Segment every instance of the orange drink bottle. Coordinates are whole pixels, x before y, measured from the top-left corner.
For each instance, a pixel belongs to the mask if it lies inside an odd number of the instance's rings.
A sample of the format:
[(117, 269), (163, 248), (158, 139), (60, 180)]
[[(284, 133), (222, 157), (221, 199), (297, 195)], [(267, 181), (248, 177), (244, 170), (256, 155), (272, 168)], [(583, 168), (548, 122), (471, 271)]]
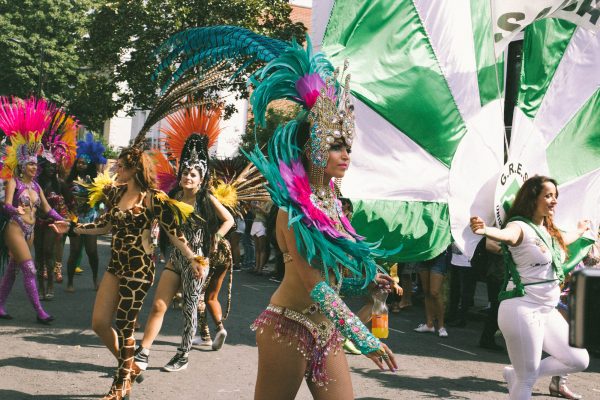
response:
[(388, 294), (385, 290), (378, 290), (373, 294), (374, 302), (372, 312), (372, 317), (371, 321), (372, 327), (372, 332), (375, 337), (382, 339), (388, 338), (389, 334), (388, 321), (388, 309), (386, 303), (386, 301)]

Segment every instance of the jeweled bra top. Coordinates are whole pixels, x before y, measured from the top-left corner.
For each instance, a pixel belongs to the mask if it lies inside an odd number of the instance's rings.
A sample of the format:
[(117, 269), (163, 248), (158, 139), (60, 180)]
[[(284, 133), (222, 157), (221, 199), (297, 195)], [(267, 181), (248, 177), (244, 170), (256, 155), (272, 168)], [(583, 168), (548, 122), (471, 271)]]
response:
[[(40, 193), (41, 189), (37, 182), (33, 181), (27, 184), (15, 177), (16, 186), (12, 204), (15, 207), (24, 206), (28, 207), (39, 208), (41, 202), (41, 198)], [(36, 200), (32, 203), (28, 188), (29, 190), (33, 189), (37, 194)]]

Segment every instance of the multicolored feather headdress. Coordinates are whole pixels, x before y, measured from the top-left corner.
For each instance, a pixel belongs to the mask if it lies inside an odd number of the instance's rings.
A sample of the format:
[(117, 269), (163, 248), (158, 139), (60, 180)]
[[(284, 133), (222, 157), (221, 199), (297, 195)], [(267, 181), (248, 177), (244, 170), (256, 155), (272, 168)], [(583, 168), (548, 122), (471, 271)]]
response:
[(44, 147), (43, 157), (53, 163), (57, 163), (61, 165), (66, 169), (70, 169), (75, 162), (77, 149), (76, 138), (79, 125), (78, 121), (72, 116), (67, 115), (63, 110), (52, 105), (50, 109), (51, 122), (48, 128), (42, 137), (42, 143)]
[(11, 179), (18, 165), (22, 167), (28, 163), (37, 163), (37, 157), (43, 154), (42, 136), (51, 125), (50, 105), (46, 100), (42, 99), (31, 98), (24, 100), (14, 97), (10, 98), (2, 96), (0, 100), (0, 128), (11, 143), (6, 147), (3, 158), (0, 162), (0, 179)]
[(158, 185), (161, 190), (168, 192), (175, 188), (184, 170), (191, 168), (198, 170), (203, 180), (203, 184), (208, 184), (209, 179), (208, 162), (209, 158), (208, 151), (216, 142), (221, 130), (220, 125), (222, 110), (218, 105), (206, 106), (195, 106), (189, 103), (189, 107), (180, 110), (166, 117), (168, 127), (161, 128), (161, 132), (165, 135), (163, 141), (166, 157), (158, 149), (154, 149), (149, 155), (154, 159), (157, 170)]

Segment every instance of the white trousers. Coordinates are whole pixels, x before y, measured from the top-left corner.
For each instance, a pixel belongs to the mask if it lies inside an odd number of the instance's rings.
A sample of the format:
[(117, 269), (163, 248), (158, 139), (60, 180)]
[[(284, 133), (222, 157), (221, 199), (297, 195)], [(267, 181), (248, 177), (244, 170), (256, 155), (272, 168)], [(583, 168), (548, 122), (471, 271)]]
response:
[[(555, 376), (582, 371), (586, 369), (589, 363), (589, 356), (587, 350), (570, 347), (568, 343), (569, 325), (554, 307), (545, 306), (526, 301), (526, 296), (502, 301), (499, 308), (498, 319), (498, 325), (505, 339), (509, 356), (515, 372), (516, 378), (509, 389), (511, 400), (525, 400), (531, 398), (532, 389), (539, 376)], [(542, 360), (542, 350), (551, 355)]]

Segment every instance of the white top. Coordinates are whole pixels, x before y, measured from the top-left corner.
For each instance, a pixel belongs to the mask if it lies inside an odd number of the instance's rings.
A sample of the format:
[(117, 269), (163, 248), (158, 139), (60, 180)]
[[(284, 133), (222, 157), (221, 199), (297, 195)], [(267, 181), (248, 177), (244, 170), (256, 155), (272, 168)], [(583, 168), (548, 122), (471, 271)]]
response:
[(470, 261), (469, 257), (461, 252), (454, 242), (451, 245), (452, 256), (451, 260), (451, 264), (454, 266), (467, 267), (471, 267)]
[[(525, 294), (524, 299), (535, 303), (554, 307), (558, 304), (560, 297), (560, 286), (552, 266), (552, 253), (545, 243), (527, 223), (520, 221), (513, 221), (508, 224), (518, 224), (521, 228), (523, 232), (523, 239), (520, 245), (513, 247), (508, 247), (514, 261), (523, 284), (546, 281), (555, 279), (555, 281), (546, 283), (525, 286)], [(545, 227), (539, 227), (543, 232), (547, 233)], [(509, 284), (509, 289), (513, 289), (514, 285)]]

